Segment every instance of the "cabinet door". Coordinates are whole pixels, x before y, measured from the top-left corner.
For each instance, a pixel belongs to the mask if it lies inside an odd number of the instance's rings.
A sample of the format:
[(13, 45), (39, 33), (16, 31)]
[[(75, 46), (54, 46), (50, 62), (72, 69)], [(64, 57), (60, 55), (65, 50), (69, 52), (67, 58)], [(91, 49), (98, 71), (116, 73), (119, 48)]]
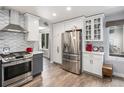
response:
[(103, 41), (103, 33), (104, 35), (103, 31), (104, 25), (103, 27), (104, 14), (99, 15), (93, 16), (86, 18), (85, 25), (85, 37), (86, 41), (91, 41), (89, 40), (96, 41)]
[(82, 29), (83, 25), (83, 20), (80, 16), (80, 18), (76, 18), (72, 20), (72, 27), (75, 28), (76, 27), (78, 29)]
[(92, 19), (91, 18), (87, 18), (85, 22), (85, 37), (86, 41), (94, 40), (93, 39), (93, 26)]
[(93, 39), (94, 37), (94, 40), (102, 41), (103, 39), (103, 16), (95, 16), (93, 19), (93, 25), (94, 29), (93, 30), (94, 34)]
[(61, 42), (62, 44), (61, 40), (62, 42), (61, 36), (64, 31), (64, 24), (62, 23), (56, 23), (58, 24), (53, 24), (53, 61), (57, 63), (62, 64), (62, 47), (60, 46), (62, 46)]
[(83, 54), (83, 70), (86, 71), (91, 72), (92, 70), (92, 66), (90, 56), (90, 54), (85, 54), (87, 53)]
[(73, 21), (72, 20), (66, 21), (65, 22), (64, 27), (65, 25), (64, 29), (65, 27), (65, 31), (72, 30), (73, 28)]
[(65, 31), (71, 30), (76, 28), (75, 27), (78, 29), (82, 29), (83, 25), (83, 18), (81, 16), (80, 18), (76, 18), (68, 21), (65, 21)]
[(36, 54), (34, 55), (33, 56), (33, 75), (35, 75), (40, 74), (43, 70), (43, 54)]
[(103, 60), (103, 55), (93, 55), (93, 70), (92, 70), (94, 74), (96, 74), (102, 76), (102, 72)]

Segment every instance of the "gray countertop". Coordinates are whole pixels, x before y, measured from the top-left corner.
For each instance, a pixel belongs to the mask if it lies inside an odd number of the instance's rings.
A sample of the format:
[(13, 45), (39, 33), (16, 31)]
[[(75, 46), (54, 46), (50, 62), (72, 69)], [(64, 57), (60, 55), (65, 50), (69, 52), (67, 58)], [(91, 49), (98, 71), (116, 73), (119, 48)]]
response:
[(33, 54), (37, 54), (44, 53), (43, 51), (33, 51)]

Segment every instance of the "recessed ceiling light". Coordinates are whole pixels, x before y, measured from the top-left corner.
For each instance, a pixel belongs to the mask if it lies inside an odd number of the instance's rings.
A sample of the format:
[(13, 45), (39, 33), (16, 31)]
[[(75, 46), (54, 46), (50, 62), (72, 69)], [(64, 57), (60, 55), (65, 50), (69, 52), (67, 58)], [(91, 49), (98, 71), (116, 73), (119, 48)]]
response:
[(46, 27), (40, 26), (39, 29), (40, 30), (46, 29)]
[(51, 14), (54, 16), (56, 16), (56, 13)]
[(68, 11), (71, 11), (71, 7), (66, 7), (67, 12)]

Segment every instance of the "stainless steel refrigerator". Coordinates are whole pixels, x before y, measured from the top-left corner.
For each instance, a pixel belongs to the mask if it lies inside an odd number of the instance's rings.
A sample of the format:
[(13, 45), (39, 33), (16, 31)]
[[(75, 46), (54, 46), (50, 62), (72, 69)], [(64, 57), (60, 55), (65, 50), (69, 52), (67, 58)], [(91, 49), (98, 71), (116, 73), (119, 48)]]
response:
[(81, 57), (82, 53), (82, 47), (81, 49), (82, 45), (82, 36), (81, 38), (82, 34), (82, 30), (80, 29), (72, 31), (67, 31), (62, 34), (62, 52), (63, 50), (62, 55), (62, 65), (63, 69), (64, 69), (71, 72), (76, 74), (80, 74), (81, 73), (82, 59), (81, 61), (82, 57), (81, 59), (82, 55)]

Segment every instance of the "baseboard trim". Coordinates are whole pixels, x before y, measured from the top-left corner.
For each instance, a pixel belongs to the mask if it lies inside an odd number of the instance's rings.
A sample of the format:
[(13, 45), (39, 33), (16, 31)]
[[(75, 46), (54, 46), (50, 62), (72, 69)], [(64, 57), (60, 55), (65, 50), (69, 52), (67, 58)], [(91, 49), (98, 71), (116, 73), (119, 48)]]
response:
[(82, 74), (83, 73), (86, 73), (90, 75), (95, 76), (100, 78), (104, 78), (101, 76), (96, 74), (83, 70)]
[(45, 56), (42, 57), (49, 59), (47, 60), (50, 60), (50, 58)]
[(62, 64), (55, 62), (52, 63), (62, 66)]
[(124, 74), (120, 73), (117, 73), (115, 72), (114, 71), (113, 76), (124, 78)]

